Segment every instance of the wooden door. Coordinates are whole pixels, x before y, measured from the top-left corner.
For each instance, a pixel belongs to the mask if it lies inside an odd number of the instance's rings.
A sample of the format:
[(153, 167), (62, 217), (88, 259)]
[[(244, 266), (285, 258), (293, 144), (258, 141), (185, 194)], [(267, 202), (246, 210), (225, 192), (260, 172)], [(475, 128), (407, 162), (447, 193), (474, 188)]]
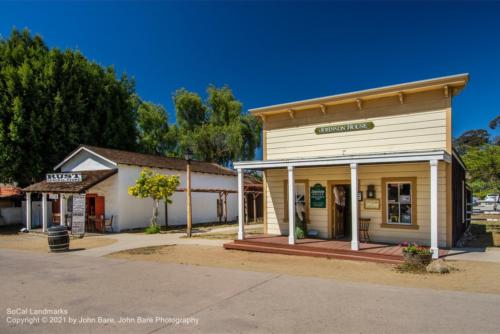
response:
[(105, 197), (103, 196), (96, 196), (95, 199), (95, 222), (96, 228), (99, 232), (103, 232), (104, 228), (105, 208)]
[(345, 225), (346, 219), (349, 215), (348, 198), (348, 193), (346, 188), (348, 185), (337, 184), (331, 187), (332, 203), (331, 207), (333, 220), (333, 224), (332, 225), (333, 229), (332, 234), (333, 238), (342, 238), (346, 236)]

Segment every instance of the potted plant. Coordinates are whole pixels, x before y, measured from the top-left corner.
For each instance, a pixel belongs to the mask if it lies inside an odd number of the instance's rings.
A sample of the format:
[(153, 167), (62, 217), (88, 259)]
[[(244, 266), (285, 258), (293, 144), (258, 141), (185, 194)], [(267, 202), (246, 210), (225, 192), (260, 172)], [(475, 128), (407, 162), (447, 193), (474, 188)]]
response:
[(417, 266), (427, 266), (431, 262), (432, 258), (432, 251), (428, 248), (417, 244), (413, 242), (413, 243), (405, 242), (401, 244), (404, 258), (406, 263)]

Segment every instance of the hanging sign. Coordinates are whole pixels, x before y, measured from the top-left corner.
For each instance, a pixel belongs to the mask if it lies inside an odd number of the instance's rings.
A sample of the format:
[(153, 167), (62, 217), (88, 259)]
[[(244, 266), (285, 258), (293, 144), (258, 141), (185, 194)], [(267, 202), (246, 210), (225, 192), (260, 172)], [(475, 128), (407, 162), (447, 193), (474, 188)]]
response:
[(313, 208), (325, 208), (326, 206), (326, 188), (321, 185), (320, 183), (316, 184), (312, 187), (310, 187), (310, 207)]
[(86, 200), (85, 194), (80, 194), (76, 195), (73, 195), (73, 200), (72, 221), (72, 225), (71, 233), (77, 235), (83, 235), (85, 231), (85, 206)]
[(65, 183), (69, 182), (73, 183), (76, 182), (82, 182), (82, 177), (81, 173), (49, 173), (47, 174), (46, 175), (46, 181), (50, 183)]
[(369, 122), (349, 123), (319, 127), (315, 129), (315, 133), (319, 135), (320, 134), (325, 134), (338, 133), (356, 131), (366, 130), (370, 130), (374, 128), (374, 123), (370, 121)]

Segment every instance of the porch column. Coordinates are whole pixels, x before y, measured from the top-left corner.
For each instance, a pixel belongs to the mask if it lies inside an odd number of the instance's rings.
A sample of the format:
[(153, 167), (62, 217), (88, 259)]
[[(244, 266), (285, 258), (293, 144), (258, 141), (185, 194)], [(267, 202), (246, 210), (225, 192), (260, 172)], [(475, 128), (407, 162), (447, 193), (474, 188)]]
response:
[(32, 209), (31, 192), (27, 192), (26, 195), (26, 228), (28, 231), (31, 230), (32, 216)]
[(66, 206), (65, 197), (63, 193), (59, 194), (60, 208), (60, 226), (65, 226), (65, 222)]
[(358, 202), (357, 197), (358, 185), (357, 164), (355, 163), (350, 164), (351, 174), (351, 226), (352, 224), (351, 230), (352, 238), (351, 245), (351, 249), (356, 251), (359, 250), (359, 244), (358, 221)]
[(288, 209), (289, 231), (289, 238), (288, 243), (291, 245), (295, 244), (295, 210), (296, 212), (295, 205), (296, 197), (295, 193), (294, 166), (288, 166)]
[(237, 169), (238, 177), (238, 232), (238, 240), (244, 240), (244, 219), (245, 221), (244, 214), (244, 174), (243, 169), (239, 168), (241, 169)]
[(436, 260), (439, 256), (438, 241), (438, 160), (431, 160), (430, 163), (430, 213), (431, 217), (430, 221), (431, 237), (431, 251), (433, 252), (432, 257)]
[(42, 230), (43, 232), (47, 232), (48, 222), (48, 218), (47, 197), (47, 193), (42, 193)]

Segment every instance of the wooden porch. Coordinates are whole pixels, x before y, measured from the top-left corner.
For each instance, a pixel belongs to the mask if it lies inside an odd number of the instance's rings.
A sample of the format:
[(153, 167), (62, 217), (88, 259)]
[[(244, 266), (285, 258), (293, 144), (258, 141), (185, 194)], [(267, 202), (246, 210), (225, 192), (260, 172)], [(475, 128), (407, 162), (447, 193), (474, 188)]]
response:
[[(288, 245), (288, 236), (259, 235), (261, 236), (249, 236), (244, 240), (237, 240), (224, 244), (224, 249), (240, 250), (271, 253), (290, 255), (308, 256), (330, 258), (352, 260), (377, 262), (393, 264), (398, 264), (403, 263), (403, 259), (402, 246), (391, 244), (363, 243), (362, 241), (359, 246), (359, 251), (355, 251), (351, 250), (351, 242), (346, 240), (335, 240), (313, 239), (308, 238), (302, 239), (298, 239), (294, 245)], [(439, 257), (446, 256), (447, 250), (439, 250)]]

